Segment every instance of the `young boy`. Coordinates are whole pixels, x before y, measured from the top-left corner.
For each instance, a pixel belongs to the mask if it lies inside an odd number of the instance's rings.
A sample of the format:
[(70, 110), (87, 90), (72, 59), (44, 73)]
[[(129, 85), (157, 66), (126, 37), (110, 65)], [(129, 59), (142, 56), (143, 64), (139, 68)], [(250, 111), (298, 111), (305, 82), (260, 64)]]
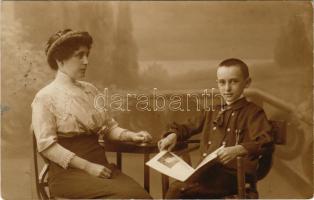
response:
[(247, 101), (243, 94), (244, 89), (250, 86), (251, 80), (249, 73), (248, 66), (242, 61), (238, 59), (232, 58), (222, 61), (219, 65), (217, 71), (217, 82), (219, 91), (225, 101), (226, 105), (223, 110), (219, 109), (212, 110), (207, 112), (198, 120), (197, 124), (181, 124), (173, 123), (168, 131), (158, 143), (160, 150), (166, 149), (171, 150), (175, 145), (177, 141), (183, 141), (196, 134), (202, 132), (201, 143), (201, 156), (205, 157), (223, 144), (226, 146), (218, 152), (218, 158), (219, 162), (199, 176), (198, 180), (187, 182), (183, 182), (175, 181), (170, 187), (166, 195), (166, 199), (199, 198), (219, 198), (237, 193), (237, 182), (235, 170), (236, 168), (236, 156), (245, 156), (244, 162), (247, 175), (248, 174), (254, 175), (257, 165), (258, 157), (264, 145), (270, 143), (272, 139), (270, 135), (271, 127), (262, 108), (252, 103)]

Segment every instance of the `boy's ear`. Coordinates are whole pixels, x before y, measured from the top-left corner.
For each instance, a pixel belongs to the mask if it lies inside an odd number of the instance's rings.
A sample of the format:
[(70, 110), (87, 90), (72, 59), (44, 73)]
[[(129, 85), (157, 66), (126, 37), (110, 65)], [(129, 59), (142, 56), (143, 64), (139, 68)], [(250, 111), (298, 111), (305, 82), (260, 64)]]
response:
[(250, 85), (252, 81), (250, 77), (249, 76), (246, 80), (246, 83), (245, 88), (248, 88)]

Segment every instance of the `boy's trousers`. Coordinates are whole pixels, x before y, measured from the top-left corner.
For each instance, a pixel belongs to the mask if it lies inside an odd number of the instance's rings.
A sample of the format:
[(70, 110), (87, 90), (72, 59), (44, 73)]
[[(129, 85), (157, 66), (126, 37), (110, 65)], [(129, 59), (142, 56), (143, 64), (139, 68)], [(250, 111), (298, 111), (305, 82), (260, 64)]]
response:
[(171, 184), (169, 189), (166, 195), (166, 199), (213, 199), (222, 198), (226, 196), (232, 195), (237, 193), (237, 178), (235, 172), (228, 170), (217, 164), (209, 169), (198, 177), (197, 180), (183, 182), (177, 181)]

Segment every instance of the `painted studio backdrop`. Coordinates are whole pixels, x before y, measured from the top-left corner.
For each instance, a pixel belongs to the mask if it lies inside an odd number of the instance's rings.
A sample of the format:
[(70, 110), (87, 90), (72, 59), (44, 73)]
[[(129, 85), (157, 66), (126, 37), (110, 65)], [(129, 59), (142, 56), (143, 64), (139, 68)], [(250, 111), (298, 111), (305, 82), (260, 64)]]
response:
[[(269, 1), (263, 2), (257, 1), (217, 2), (213, 1), (187, 2), (150, 2), (54, 1), (43, 2), (39, 1), (2, 1), (1, 86), (1, 194), (4, 199), (37, 199), (34, 184), (34, 172), (32, 162), (32, 144), (29, 129), (31, 121), (31, 103), (37, 91), (52, 80), (55, 72), (48, 67), (44, 50), (47, 39), (58, 30), (69, 28), (89, 31), (94, 39), (88, 66), (86, 80), (94, 84), (102, 91), (106, 88), (111, 92), (123, 93), (127, 92), (151, 94), (154, 87), (160, 92), (188, 92), (216, 88), (216, 67), (223, 59), (234, 57), (242, 59), (249, 64), (252, 80), (251, 88), (261, 92), (273, 100), (273, 104), (264, 107), (268, 116), (282, 118), (288, 121), (287, 139), (286, 144), (276, 147), (273, 166), (269, 174), (257, 184), (261, 198), (307, 198), (313, 195), (312, 170), (313, 157), (312, 122), (312, 84), (313, 72), (312, 67), (313, 31), (312, 6), (310, 1)], [(170, 116), (164, 111), (148, 112), (122, 111), (116, 115), (124, 115), (120, 121), (123, 126), (135, 129), (147, 129), (158, 140)], [(134, 159), (141, 162), (142, 156), (129, 154), (125, 157), (123, 171), (143, 185), (143, 166), (138, 166)], [(151, 169), (151, 193), (154, 198), (161, 198), (161, 175)], [(191, 113), (185, 112), (176, 112), (177, 119), (186, 120)]]

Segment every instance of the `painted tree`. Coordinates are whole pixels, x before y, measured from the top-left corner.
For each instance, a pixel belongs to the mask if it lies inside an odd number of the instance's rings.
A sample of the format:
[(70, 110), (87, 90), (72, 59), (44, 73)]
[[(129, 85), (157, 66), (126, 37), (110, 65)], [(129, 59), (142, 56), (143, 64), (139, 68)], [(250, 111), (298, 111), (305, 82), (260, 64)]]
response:
[(283, 28), (280, 37), (278, 38), (274, 53), (275, 61), (282, 67), (312, 67), (312, 52), (313, 46), (312, 38), (308, 36), (306, 27), (302, 17), (295, 14), (290, 20), (288, 24)]
[(112, 56), (114, 75), (114, 79), (115, 79), (114, 83), (120, 88), (135, 88), (138, 84), (139, 75), (138, 74), (138, 70), (139, 68), (137, 56), (138, 52), (137, 47), (132, 34), (132, 28), (131, 13), (129, 5), (127, 2), (119, 2), (118, 7), (118, 11), (116, 25), (116, 30), (114, 40), (115, 48), (113, 52), (113, 58)]
[[(90, 56), (89, 63), (89, 68), (87, 72), (87, 79), (95, 84), (99, 87), (106, 86), (114, 81), (113, 77), (112, 54), (114, 47), (113, 34), (114, 36), (114, 26), (112, 6), (110, 2), (105, 2), (100, 1), (96, 2), (82, 2), (77, 5), (77, 2), (73, 2), (66, 4), (62, 4), (64, 7), (63, 15), (64, 13), (63, 27), (70, 27), (75, 29), (88, 31), (92, 36), (94, 40)], [(72, 19), (70, 20), (64, 20), (66, 19)]]

